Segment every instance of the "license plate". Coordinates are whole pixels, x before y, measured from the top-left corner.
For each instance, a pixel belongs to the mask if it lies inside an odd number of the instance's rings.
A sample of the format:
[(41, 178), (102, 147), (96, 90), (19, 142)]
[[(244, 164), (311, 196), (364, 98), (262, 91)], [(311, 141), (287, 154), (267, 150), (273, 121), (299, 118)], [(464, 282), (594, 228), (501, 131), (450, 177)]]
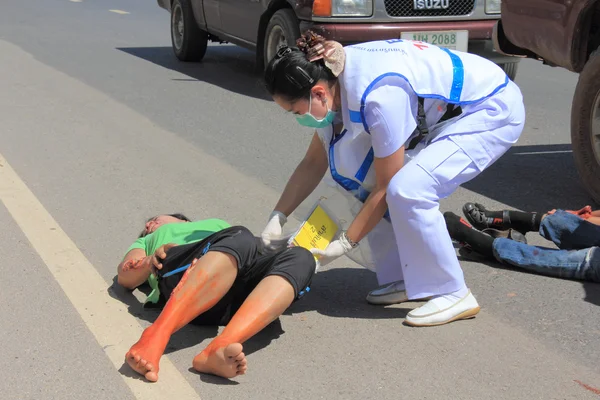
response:
[(438, 46), (464, 52), (468, 52), (468, 31), (464, 30), (465, 31), (435, 31), (413, 32), (403, 32), (400, 39), (420, 41), (432, 44)]

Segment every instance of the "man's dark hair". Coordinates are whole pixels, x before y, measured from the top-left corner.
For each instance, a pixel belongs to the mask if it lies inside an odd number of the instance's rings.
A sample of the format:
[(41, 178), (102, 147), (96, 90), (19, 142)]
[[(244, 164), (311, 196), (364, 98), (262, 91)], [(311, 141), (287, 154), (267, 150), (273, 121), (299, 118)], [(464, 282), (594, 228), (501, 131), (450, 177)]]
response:
[[(159, 216), (164, 215), (170, 216), (175, 218), (189, 222), (192, 222), (189, 218), (184, 215), (180, 213), (176, 213), (172, 214), (160, 214), (152, 217), (146, 220), (146, 224)], [(147, 235), (144, 228), (137, 238), (139, 238), (143, 237)]]

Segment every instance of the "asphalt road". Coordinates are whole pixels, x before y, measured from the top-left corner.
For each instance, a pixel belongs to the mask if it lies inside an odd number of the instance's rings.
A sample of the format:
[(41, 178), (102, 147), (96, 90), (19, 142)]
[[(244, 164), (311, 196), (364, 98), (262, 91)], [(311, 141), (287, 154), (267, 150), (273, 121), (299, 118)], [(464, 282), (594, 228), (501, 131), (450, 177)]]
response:
[[(373, 274), (343, 259), (317, 274), (310, 295), (287, 311), (285, 315), (245, 345), (249, 366), (248, 374), (231, 382), (190, 372), (191, 360), (217, 332), (216, 328), (187, 327), (175, 335), (166, 355), (174, 367), (156, 386), (140, 382), (120, 364), (121, 348), (127, 349), (136, 334), (156, 317), (156, 312), (141, 309), (138, 296), (125, 293), (113, 285), (117, 264), (148, 216), (166, 212), (184, 212), (194, 218), (219, 217), (260, 232), (280, 192), (311, 138), (309, 134), (267, 98), (255, 73), (252, 53), (229, 45), (211, 45), (203, 64), (177, 63), (170, 48), (169, 15), (152, 1), (130, 0), (30, 0), (0, 5), (0, 168), (4, 168), (0, 210), (0, 272), (0, 334), (3, 339), (0, 361), (2, 399), (149, 399), (153, 390), (179, 393), (186, 387), (203, 399), (595, 399), (600, 385), (600, 285), (554, 279), (462, 260), (468, 282), (483, 308), (477, 319), (419, 330), (402, 325), (402, 319), (415, 303), (383, 308), (368, 306), (363, 298), (376, 284)], [(459, 212), (464, 202), (476, 200), (493, 207), (538, 210), (581, 207), (592, 202), (579, 183), (573, 164), (569, 135), (570, 103), (577, 75), (532, 61), (522, 61), (516, 81), (526, 96), (527, 126), (518, 144), (494, 166), (441, 204), (443, 209)], [(530, 242), (544, 244), (537, 235), (529, 235)], [(30, 192), (18, 186), (22, 180)]]

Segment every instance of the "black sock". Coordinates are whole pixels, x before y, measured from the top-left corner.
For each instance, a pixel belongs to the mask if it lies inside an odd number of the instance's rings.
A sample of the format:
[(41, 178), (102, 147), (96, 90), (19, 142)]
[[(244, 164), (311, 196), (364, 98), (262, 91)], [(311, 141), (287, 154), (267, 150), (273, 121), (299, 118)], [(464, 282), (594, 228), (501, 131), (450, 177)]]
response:
[(504, 229), (512, 228), (521, 232), (538, 231), (540, 227), (541, 220), (544, 213), (513, 211), (508, 211), (509, 220), (502, 224)]
[(531, 231), (538, 231), (544, 213), (530, 212), (514, 211), (506, 210), (494, 211), (486, 209), (483, 205), (476, 203), (466, 203), (463, 207), (463, 211), (472, 224), (478, 229), (482, 230), (486, 228), (492, 228), (500, 230), (507, 230), (512, 228), (523, 233)]
[(471, 227), (467, 222), (457, 215), (447, 211), (444, 216), (449, 233), (452, 238), (460, 242), (468, 244), (473, 250), (482, 255), (493, 258), (493, 244), (494, 238)]

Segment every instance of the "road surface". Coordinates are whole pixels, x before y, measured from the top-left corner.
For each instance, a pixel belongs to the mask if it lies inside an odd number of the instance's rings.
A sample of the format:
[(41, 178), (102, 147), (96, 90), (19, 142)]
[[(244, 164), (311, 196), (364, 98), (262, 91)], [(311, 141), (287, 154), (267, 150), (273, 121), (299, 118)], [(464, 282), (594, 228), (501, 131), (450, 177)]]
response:
[[(140, 306), (141, 293), (126, 293), (114, 285), (117, 264), (149, 215), (181, 211), (194, 218), (219, 217), (260, 232), (286, 181), (309, 142), (311, 134), (270, 101), (262, 87), (250, 52), (230, 45), (211, 45), (202, 64), (177, 63), (170, 47), (169, 15), (150, 0), (32, 0), (5, 2), (0, 7), (0, 246), (2, 279), (0, 283), (0, 334), (3, 339), (0, 390), (3, 399), (274, 399), (597, 399), (600, 386), (600, 285), (554, 279), (462, 260), (467, 280), (483, 309), (476, 319), (420, 330), (402, 325), (402, 319), (418, 302), (384, 308), (368, 306), (363, 298), (376, 284), (374, 275), (343, 258), (317, 274), (310, 294), (262, 333), (245, 344), (249, 365), (248, 374), (231, 381), (195, 374), (190, 361), (217, 332), (217, 328), (187, 327), (175, 335), (161, 364), (160, 382), (148, 385), (123, 366), (124, 353), (157, 314)], [(524, 94), (528, 114), (526, 128), (518, 144), (495, 165), (441, 204), (443, 209), (459, 213), (464, 201), (480, 201), (487, 205), (527, 210), (578, 208), (591, 202), (576, 177), (569, 137), (570, 100), (578, 76), (531, 61), (523, 61), (516, 80)], [(531, 243), (544, 244), (537, 235), (528, 235)]]

